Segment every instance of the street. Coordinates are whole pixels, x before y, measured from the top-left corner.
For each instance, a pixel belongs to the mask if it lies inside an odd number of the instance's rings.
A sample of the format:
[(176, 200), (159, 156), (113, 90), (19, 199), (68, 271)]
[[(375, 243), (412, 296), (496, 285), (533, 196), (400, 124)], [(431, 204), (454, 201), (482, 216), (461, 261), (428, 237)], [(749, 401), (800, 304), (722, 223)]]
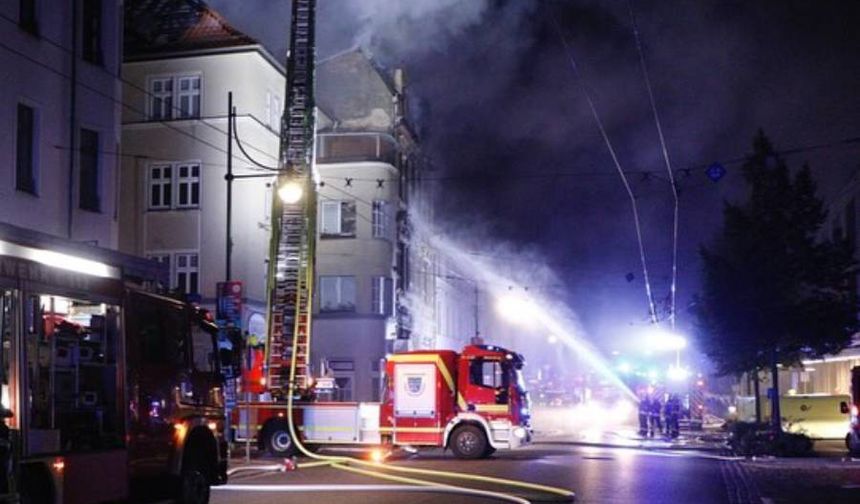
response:
[[(571, 489), (576, 493), (576, 502), (589, 503), (667, 502), (726, 503), (762, 502), (748, 471), (742, 464), (730, 457), (722, 457), (716, 453), (600, 447), (565, 444), (538, 443), (518, 451), (498, 453), (488, 460), (462, 461), (438, 450), (424, 452), (409, 459), (396, 461), (397, 465), (516, 479)], [(387, 484), (391, 482), (348, 473), (332, 468), (312, 468), (293, 472), (279, 473), (250, 472), (235, 476), (230, 483), (234, 485), (286, 485), (321, 484), (333, 485), (364, 484)], [(449, 503), (474, 502), (480, 499), (447, 495), (405, 493), (349, 492), (350, 504), (413, 502), (428, 503), (443, 500)], [(285, 501), (284, 494), (217, 489), (213, 491), (212, 503), (217, 504), (235, 503), (254, 504)], [(532, 502), (563, 502), (556, 496), (532, 492), (514, 492)], [(314, 492), (310, 494), (315, 502), (345, 502), (343, 494)], [(503, 492), (509, 489), (474, 484), (474, 487)], [(448, 479), (447, 483), (459, 483)]]

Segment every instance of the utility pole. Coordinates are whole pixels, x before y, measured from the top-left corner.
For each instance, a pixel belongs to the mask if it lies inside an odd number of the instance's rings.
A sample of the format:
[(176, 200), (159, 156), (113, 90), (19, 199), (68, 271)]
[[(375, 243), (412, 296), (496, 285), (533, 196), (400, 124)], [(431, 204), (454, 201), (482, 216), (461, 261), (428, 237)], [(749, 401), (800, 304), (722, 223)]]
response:
[(226, 247), (225, 282), (231, 281), (232, 277), (231, 265), (232, 261), (232, 187), (234, 178), (232, 167), (233, 122), (234, 112), (232, 90), (228, 94), (228, 114), (227, 137), (227, 173), (225, 177), (227, 184), (226, 215)]
[(474, 337), (476, 341), (480, 341), (479, 320), (479, 293), (477, 281), (474, 286), (474, 328), (475, 330)]

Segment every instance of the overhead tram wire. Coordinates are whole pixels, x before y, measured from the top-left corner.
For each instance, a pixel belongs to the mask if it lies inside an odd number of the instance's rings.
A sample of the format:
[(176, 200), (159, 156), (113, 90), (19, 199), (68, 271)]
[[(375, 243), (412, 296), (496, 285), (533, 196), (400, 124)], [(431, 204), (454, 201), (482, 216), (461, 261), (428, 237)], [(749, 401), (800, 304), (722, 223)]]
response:
[[(75, 84), (91, 91), (147, 118), (146, 112), (102, 92), (76, 79)], [(148, 99), (154, 97), (151, 92), (133, 82), (111, 72), (101, 66), (96, 66), (97, 70), (143, 93)], [(161, 124), (169, 128), (204, 144), (217, 149), (226, 155), (226, 150), (183, 130), (176, 127), (163, 120), (153, 120), (148, 122)], [(13, 53), (49, 70), (66, 79), (71, 80), (71, 77), (58, 70), (28, 56), (0, 42), (0, 46)], [(52, 39), (39, 34), (38, 39), (68, 54), (73, 53), (70, 49)], [(227, 137), (227, 132), (201, 118), (187, 118), (193, 120)], [(249, 143), (249, 148), (267, 156), (275, 158), (263, 149)], [(5, 15), (0, 14), (0, 18), (17, 26), (17, 21)], [(170, 108), (175, 112), (183, 112), (177, 104)], [(233, 159), (239, 159), (235, 155)]]
[(232, 128), (233, 136), (239, 149), (246, 158), (253, 164), (262, 169), (277, 172), (283, 171), (277, 167), (268, 166), (261, 163), (254, 159), (245, 149), (238, 133), (238, 127), (236, 119), (236, 115), (231, 110), (228, 114), (229, 119), (232, 123)]
[(571, 48), (556, 19), (551, 17), (551, 21), (557, 32), (565, 49), (570, 65), (588, 103), (590, 110), (602, 137), (608, 149), (614, 164), (630, 199), (642, 270), (650, 316), (653, 323), (657, 323), (656, 309), (651, 289), (639, 215), (637, 202), (627, 178), (621, 166), (592, 98), (584, 81), (580, 74)]
[(651, 109), (658, 134), (663, 157), (666, 167), (673, 196), (674, 205), (673, 212), (673, 224), (672, 261), (669, 316), (670, 327), (675, 330), (676, 308), (677, 268), (679, 231), (679, 197), (673, 170), (671, 164), (661, 123), (645, 58), (644, 51), (633, 5), (633, 0), (627, 0), (630, 17), (641, 69), (648, 94)]

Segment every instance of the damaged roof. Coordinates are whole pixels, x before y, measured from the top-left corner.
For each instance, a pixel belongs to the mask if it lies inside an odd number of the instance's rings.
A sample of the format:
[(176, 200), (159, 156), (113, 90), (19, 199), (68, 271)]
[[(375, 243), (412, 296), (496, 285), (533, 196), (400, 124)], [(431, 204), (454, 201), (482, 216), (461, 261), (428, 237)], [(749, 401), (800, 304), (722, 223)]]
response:
[(258, 41), (231, 26), (219, 13), (200, 0), (125, 0), (124, 52), (127, 59), (167, 53), (257, 45)]

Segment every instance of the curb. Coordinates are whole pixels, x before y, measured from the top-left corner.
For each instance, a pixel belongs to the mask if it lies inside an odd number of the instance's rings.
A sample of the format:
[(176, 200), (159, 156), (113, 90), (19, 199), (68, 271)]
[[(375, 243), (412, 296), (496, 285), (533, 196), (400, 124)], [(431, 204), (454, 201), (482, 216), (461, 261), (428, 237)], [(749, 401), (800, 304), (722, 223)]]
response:
[(686, 445), (680, 446), (647, 446), (640, 444), (634, 444), (626, 445), (620, 444), (567, 440), (539, 440), (533, 442), (533, 445), (546, 445), (598, 447), (603, 448), (629, 448), (653, 451), (703, 451), (708, 452), (717, 451), (717, 452), (726, 450), (724, 446), (690, 446)]

